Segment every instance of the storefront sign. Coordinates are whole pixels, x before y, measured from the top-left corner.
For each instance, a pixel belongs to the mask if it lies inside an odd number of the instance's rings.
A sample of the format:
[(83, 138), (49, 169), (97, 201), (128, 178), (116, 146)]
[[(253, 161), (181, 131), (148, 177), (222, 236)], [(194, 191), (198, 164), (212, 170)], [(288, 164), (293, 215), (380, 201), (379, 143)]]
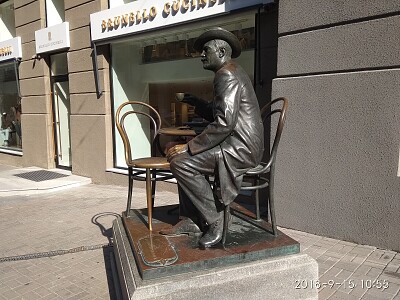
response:
[(0, 61), (2, 61), (11, 59), (16, 58), (22, 58), (22, 54), (21, 39), (20, 37), (15, 38), (0, 42)]
[(225, 13), (242, 8), (273, 2), (273, 0), (176, 0), (155, 0), (151, 1), (145, 0), (139, 0), (123, 5), (95, 13), (90, 15), (91, 33), (92, 41), (99, 41), (140, 32), (145, 30), (154, 29), (161, 27), (180, 23), (211, 16)]
[(68, 21), (63, 23), (59, 24), (39, 30), (35, 31), (36, 49), (36, 53), (42, 53), (65, 49), (70, 47), (69, 26)]

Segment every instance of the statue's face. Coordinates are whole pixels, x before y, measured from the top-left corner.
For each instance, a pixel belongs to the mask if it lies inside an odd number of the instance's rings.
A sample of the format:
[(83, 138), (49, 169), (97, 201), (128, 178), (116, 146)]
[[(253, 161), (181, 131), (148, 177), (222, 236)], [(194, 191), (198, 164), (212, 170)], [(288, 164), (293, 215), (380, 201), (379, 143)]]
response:
[(203, 68), (209, 70), (216, 72), (222, 65), (223, 63), (223, 54), (221, 50), (216, 44), (214, 40), (212, 40), (204, 44), (202, 53), (201, 54), (201, 60), (203, 63)]

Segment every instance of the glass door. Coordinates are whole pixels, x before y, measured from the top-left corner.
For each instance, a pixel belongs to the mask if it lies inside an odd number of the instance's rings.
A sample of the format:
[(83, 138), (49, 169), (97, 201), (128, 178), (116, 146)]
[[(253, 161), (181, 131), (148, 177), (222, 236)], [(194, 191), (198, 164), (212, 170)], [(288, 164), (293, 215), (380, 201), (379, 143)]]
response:
[(70, 122), (70, 106), (69, 87), (68, 80), (59, 81), (55, 80), (52, 87), (53, 97), (54, 116), (56, 153), (56, 162), (59, 167), (66, 167), (68, 168), (72, 166), (71, 159)]
[(51, 68), (51, 82), (52, 90), (54, 135), (55, 143), (55, 160), (58, 167), (70, 169), (72, 165), (71, 154), (70, 122), (70, 98), (69, 89), (68, 72), (67, 53), (61, 53), (57, 54), (50, 55)]

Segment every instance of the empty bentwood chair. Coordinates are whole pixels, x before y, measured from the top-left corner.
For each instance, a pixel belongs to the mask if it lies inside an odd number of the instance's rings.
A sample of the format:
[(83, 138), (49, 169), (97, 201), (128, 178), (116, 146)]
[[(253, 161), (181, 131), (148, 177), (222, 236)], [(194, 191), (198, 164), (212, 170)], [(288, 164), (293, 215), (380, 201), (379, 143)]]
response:
[[(259, 195), (261, 189), (267, 188), (267, 205), (269, 209), (270, 220), (273, 234), (275, 237), (277, 234), (277, 227), (275, 218), (274, 201), (274, 191), (275, 165), (278, 146), (282, 133), (286, 117), (286, 113), (288, 106), (288, 99), (281, 97), (271, 101), (261, 109), (261, 114), (265, 129), (273, 128), (272, 123), (270, 127), (272, 116), (276, 115), (278, 117), (276, 130), (274, 137), (271, 133), (271, 141), (273, 138), (273, 143), (271, 151), (269, 145), (265, 145), (265, 150), (264, 157), (266, 157), (258, 166), (246, 172), (241, 189), (243, 191), (251, 191), (252, 196), (254, 196), (256, 209), (254, 223), (256, 223), (262, 220), (260, 214), (260, 202)], [(230, 206), (226, 206), (224, 217), (224, 229), (222, 241), (222, 244), (225, 244), (229, 221), (228, 219)], [(234, 208), (240, 208), (236, 203), (232, 203), (231, 206), (238, 215), (253, 223), (251, 218), (249, 218), (238, 210)]]
[[(156, 157), (154, 152), (154, 140), (161, 126), (161, 118), (158, 112), (153, 107), (146, 103), (135, 101), (128, 101), (119, 106), (116, 113), (116, 125), (122, 139), (124, 146), (125, 160), (128, 167), (128, 178), (129, 182), (128, 189), (128, 196), (126, 214), (128, 218), (131, 207), (133, 184), (133, 180), (146, 181), (146, 192), (148, 216), (148, 224), (149, 230), (152, 230), (152, 211), (154, 206), (155, 186), (156, 181), (164, 180), (172, 178), (174, 177), (169, 171), (169, 163), (165, 157)], [(150, 128), (151, 156), (132, 159), (132, 155), (134, 151), (134, 145), (130, 140), (127, 131), (133, 131), (137, 129), (133, 128), (125, 128), (125, 122), (127, 117), (133, 114), (138, 116), (142, 116), (147, 119), (152, 130)], [(125, 106), (129, 109), (120, 117), (121, 112)], [(141, 176), (145, 173), (145, 177)]]

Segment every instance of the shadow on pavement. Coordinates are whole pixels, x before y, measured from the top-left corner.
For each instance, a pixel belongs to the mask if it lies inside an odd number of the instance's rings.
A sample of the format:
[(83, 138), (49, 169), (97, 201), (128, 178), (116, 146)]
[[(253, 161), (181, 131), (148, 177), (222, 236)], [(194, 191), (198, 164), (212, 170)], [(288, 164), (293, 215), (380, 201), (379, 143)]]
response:
[(102, 212), (104, 213), (99, 213), (93, 216), (91, 220), (92, 223), (99, 227), (103, 236), (107, 237), (109, 246), (103, 247), (103, 254), (107, 279), (108, 287), (110, 296), (110, 300), (118, 300), (122, 299), (117, 270), (115, 268), (115, 262), (111, 261), (114, 259), (113, 250), (113, 240), (112, 227), (107, 228), (98, 220), (104, 217), (112, 216), (117, 217), (121, 215), (111, 212)]

